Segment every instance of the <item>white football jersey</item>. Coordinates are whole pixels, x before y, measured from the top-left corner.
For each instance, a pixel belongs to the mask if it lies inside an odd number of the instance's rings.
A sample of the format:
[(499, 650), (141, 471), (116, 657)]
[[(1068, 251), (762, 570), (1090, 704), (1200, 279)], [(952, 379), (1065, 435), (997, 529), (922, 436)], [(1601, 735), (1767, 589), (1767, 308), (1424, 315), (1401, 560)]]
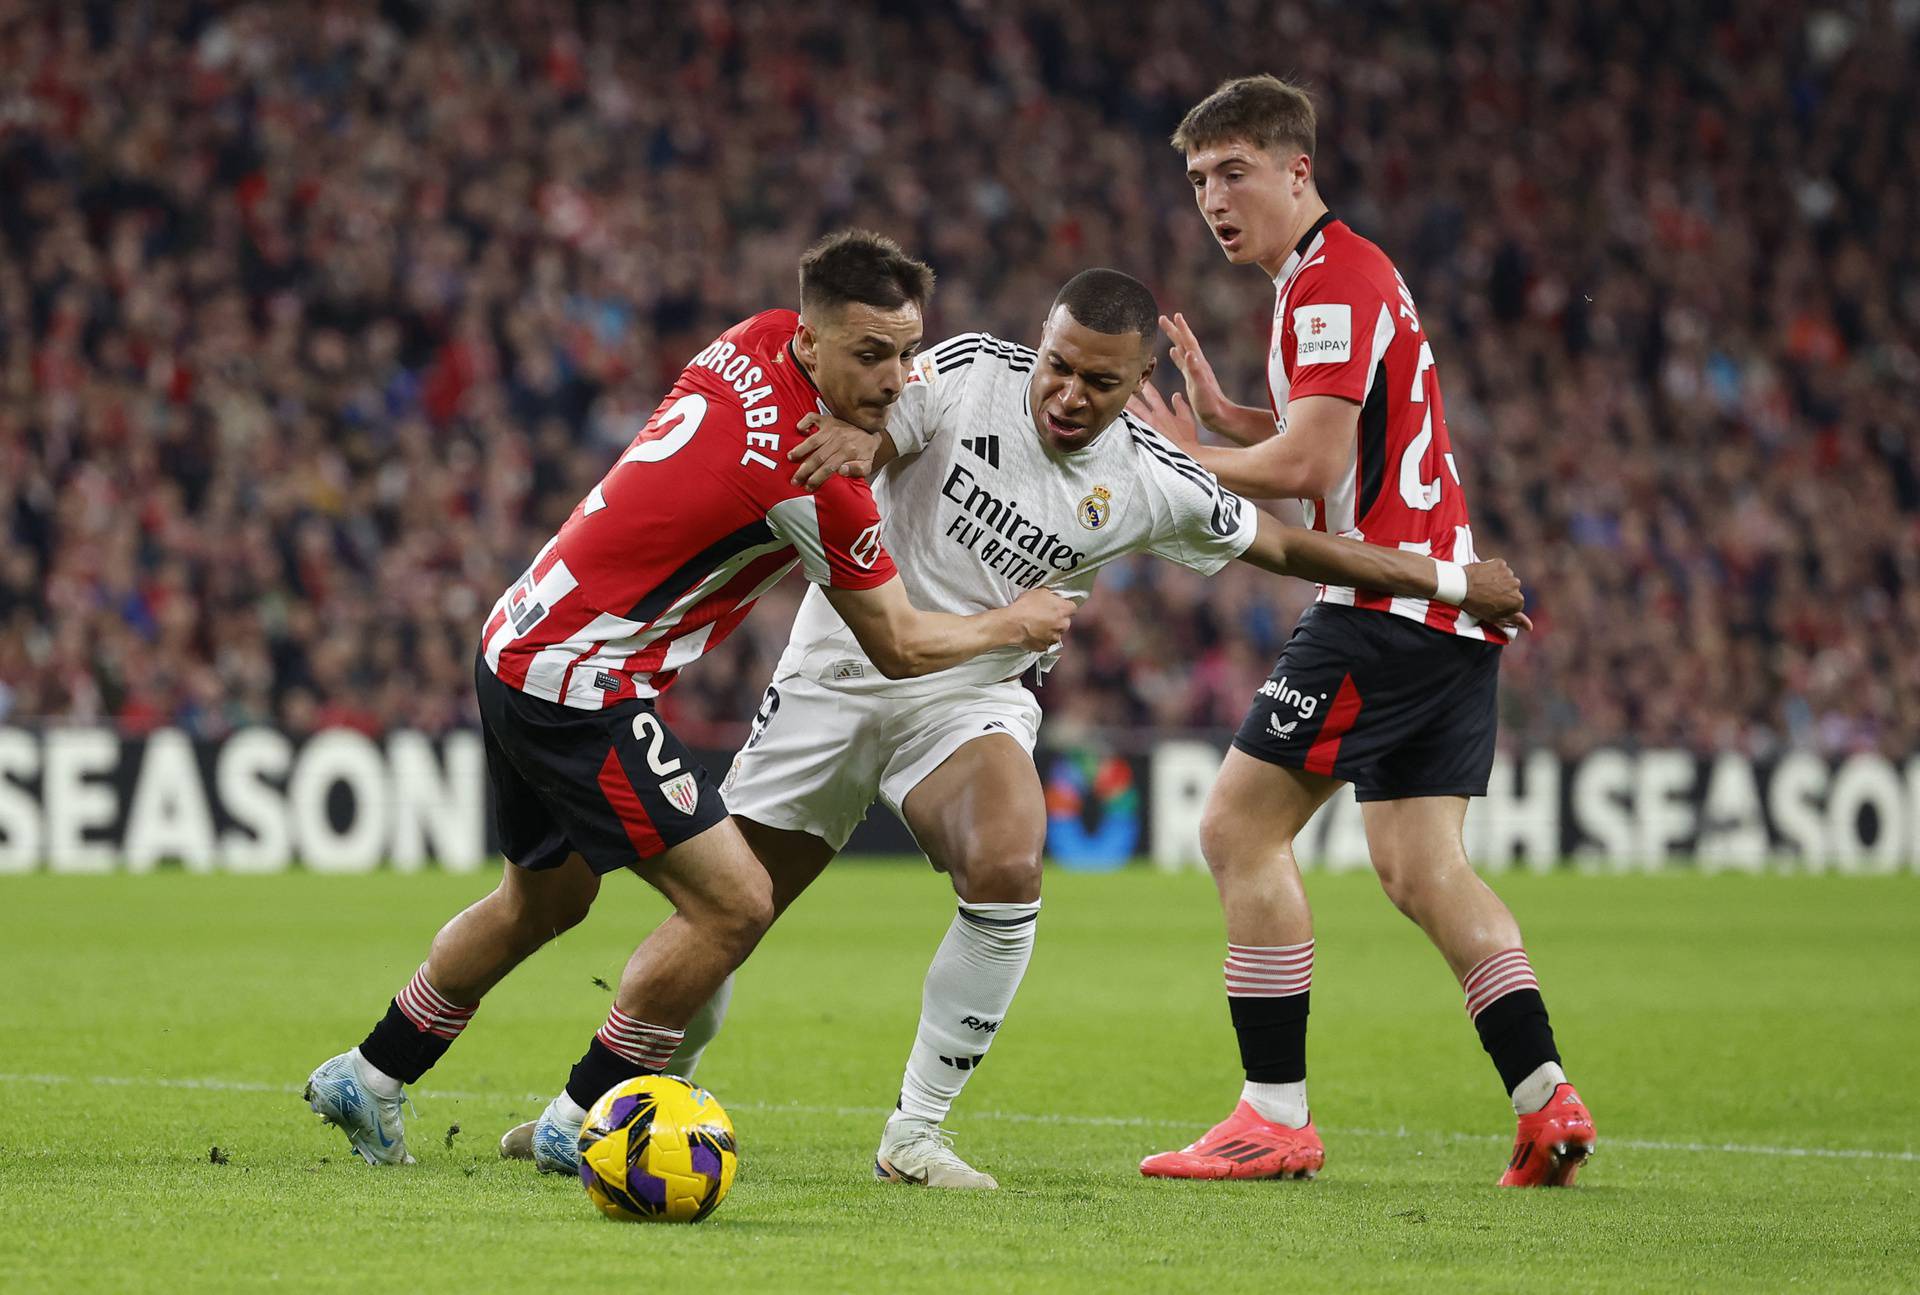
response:
[[(950, 338), (921, 356), (888, 421), (898, 458), (878, 474), (873, 490), (882, 515), (882, 545), (893, 555), (912, 603), (920, 610), (970, 614), (1009, 603), (1026, 590), (1044, 586), (1079, 604), (1090, 594), (1099, 567), (1127, 554), (1150, 551), (1210, 576), (1249, 547), (1258, 525), (1255, 507), (1224, 488), (1197, 462), (1131, 414), (1124, 414), (1087, 447), (1066, 455), (1050, 450), (1035, 425), (1027, 394), (1037, 352), (985, 334), (973, 333)], [(936, 674), (899, 682), (884, 679), (818, 588), (807, 590), (779, 671), (796, 670), (844, 689), (888, 688), (921, 691), (1009, 679), (1049, 659), (1016, 647), (997, 650)]]

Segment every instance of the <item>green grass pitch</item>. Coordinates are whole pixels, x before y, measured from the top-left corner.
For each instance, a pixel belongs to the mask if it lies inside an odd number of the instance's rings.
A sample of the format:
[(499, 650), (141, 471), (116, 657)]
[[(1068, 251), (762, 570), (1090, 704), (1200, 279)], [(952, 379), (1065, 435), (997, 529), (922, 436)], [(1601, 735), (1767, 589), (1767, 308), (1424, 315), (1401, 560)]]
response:
[(923, 867), (852, 864), (831, 871), (745, 968), (729, 1026), (701, 1074), (737, 1120), (744, 1167), (731, 1199), (699, 1227), (616, 1225), (597, 1216), (578, 1186), (496, 1158), (497, 1134), (539, 1109), (606, 1010), (608, 981), (664, 907), (637, 880), (611, 878), (591, 921), (532, 960), (487, 1001), (467, 1035), (415, 1095), (415, 1169), (370, 1171), (297, 1098), (310, 1066), (357, 1040), (417, 964), (439, 921), (492, 884), (482, 876), (18, 877), (0, 881), (0, 1290), (848, 1290), (1544, 1290), (1915, 1289), (1920, 1267), (1920, 878), (1518, 875), (1498, 882), (1526, 929), (1570, 1069), (1597, 1116), (1602, 1151), (1569, 1193), (1497, 1191), (1512, 1120), (1439, 958), (1362, 875), (1310, 878), (1319, 918), (1311, 1083), (1330, 1163), (1315, 1183), (1186, 1184), (1143, 1181), (1138, 1158), (1183, 1143), (1231, 1106), (1238, 1075), (1218, 977), (1223, 938), (1209, 882), (1198, 874), (1050, 875), (1037, 954), (1021, 997), (952, 1124), (961, 1151), (1000, 1177), (998, 1193), (949, 1195), (871, 1182), (870, 1157), (910, 1039), (924, 967), (951, 913), (951, 891)]

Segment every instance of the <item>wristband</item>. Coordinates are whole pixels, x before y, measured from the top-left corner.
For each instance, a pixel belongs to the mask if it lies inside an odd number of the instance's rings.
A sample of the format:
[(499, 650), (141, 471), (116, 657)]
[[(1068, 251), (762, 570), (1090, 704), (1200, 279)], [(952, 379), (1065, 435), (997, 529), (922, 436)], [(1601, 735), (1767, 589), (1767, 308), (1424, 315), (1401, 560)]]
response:
[(1436, 589), (1434, 597), (1438, 600), (1454, 606), (1462, 606), (1467, 595), (1468, 583), (1465, 568), (1459, 563), (1435, 559), (1436, 577)]

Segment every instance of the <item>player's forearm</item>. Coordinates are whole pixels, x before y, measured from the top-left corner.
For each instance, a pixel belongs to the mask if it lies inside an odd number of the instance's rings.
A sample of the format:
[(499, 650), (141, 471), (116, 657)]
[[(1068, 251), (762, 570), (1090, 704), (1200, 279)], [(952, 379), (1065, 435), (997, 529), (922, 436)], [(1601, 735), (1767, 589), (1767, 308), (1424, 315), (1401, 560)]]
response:
[(1252, 446), (1273, 437), (1277, 430), (1277, 423), (1268, 408), (1229, 403), (1202, 421), (1208, 429), (1242, 446)]
[(1431, 598), (1437, 595), (1439, 568), (1433, 558), (1287, 526), (1263, 514), (1254, 544), (1242, 556), (1246, 560), (1269, 571), (1317, 583), (1359, 588), (1402, 597)]
[(1309, 464), (1302, 463), (1282, 436), (1258, 445), (1244, 448), (1199, 445), (1193, 454), (1196, 460), (1217, 478), (1222, 485), (1235, 493), (1254, 498), (1318, 498), (1321, 494), (1319, 476)]
[(1022, 640), (1021, 629), (1009, 608), (1002, 607), (971, 615), (916, 611), (896, 621), (887, 635), (888, 643), (868, 649), (868, 655), (887, 678), (908, 678), (929, 674), (955, 666), (991, 650), (1018, 645)]
[(925, 611), (915, 608), (906, 596), (903, 583), (897, 577), (866, 591), (824, 587), (825, 595), (854, 635), (862, 650), (885, 677), (896, 679), (925, 675), (957, 665), (987, 651), (1025, 643), (1029, 627), (1014, 604), (970, 615)]

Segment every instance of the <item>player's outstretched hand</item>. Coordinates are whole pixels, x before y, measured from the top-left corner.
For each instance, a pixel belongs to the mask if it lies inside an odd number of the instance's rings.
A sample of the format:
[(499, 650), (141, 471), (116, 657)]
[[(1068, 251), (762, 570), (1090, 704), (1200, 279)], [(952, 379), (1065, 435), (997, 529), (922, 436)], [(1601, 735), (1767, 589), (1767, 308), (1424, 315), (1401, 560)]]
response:
[(1170, 316), (1162, 315), (1158, 322), (1169, 341), (1172, 360), (1181, 373), (1187, 387), (1186, 400), (1200, 424), (1218, 428), (1230, 405), (1193, 331), (1181, 313)]
[(1469, 564), (1464, 568), (1467, 578), (1467, 592), (1463, 605), (1464, 610), (1480, 620), (1507, 627), (1530, 631), (1534, 627), (1524, 611), (1524, 596), (1520, 580), (1503, 559), (1494, 559)]
[(797, 429), (812, 432), (788, 453), (788, 459), (800, 464), (791, 483), (813, 492), (835, 476), (865, 478), (870, 475), (881, 437), (834, 417), (811, 413), (799, 420)]
[(1077, 605), (1047, 589), (1034, 589), (1024, 593), (1008, 607), (1024, 638), (1020, 646), (1029, 651), (1046, 651), (1061, 642)]
[(1198, 444), (1198, 426), (1191, 409), (1180, 393), (1174, 393), (1169, 404), (1151, 383), (1143, 383), (1139, 392), (1128, 402), (1127, 409), (1184, 450), (1192, 451)]

